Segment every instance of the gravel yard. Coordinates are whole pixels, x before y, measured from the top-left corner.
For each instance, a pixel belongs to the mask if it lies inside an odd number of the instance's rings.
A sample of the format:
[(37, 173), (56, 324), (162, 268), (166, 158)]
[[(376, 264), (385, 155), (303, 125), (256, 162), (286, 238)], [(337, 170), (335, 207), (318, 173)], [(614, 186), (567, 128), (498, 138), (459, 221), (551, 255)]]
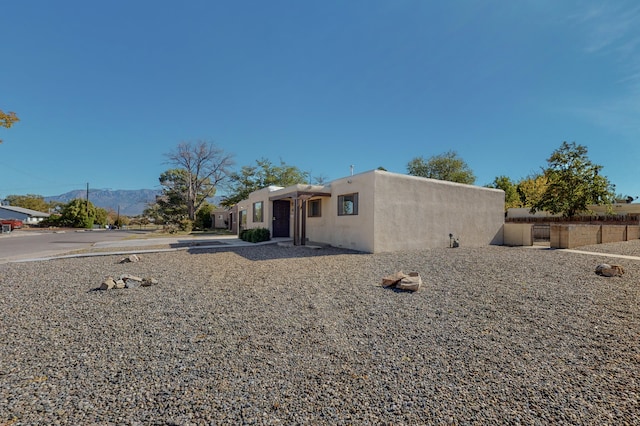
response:
[[(228, 424), (633, 424), (640, 424), (640, 261), (544, 249), (499, 247), (442, 249), (382, 254), (362, 254), (331, 248), (313, 249), (270, 245), (266, 246), (141, 254), (141, 262), (120, 264), (119, 255), (0, 265), (0, 425), (57, 424), (175, 424), (179, 425)], [(397, 271), (419, 271), (425, 283), (418, 293), (400, 292), (380, 287), (381, 277)], [(159, 279), (158, 286), (103, 291), (95, 290), (106, 276), (126, 273)], [(579, 248), (585, 250), (640, 256), (640, 240)], [(596, 276), (595, 266), (602, 262), (622, 264), (627, 273), (618, 279)]]

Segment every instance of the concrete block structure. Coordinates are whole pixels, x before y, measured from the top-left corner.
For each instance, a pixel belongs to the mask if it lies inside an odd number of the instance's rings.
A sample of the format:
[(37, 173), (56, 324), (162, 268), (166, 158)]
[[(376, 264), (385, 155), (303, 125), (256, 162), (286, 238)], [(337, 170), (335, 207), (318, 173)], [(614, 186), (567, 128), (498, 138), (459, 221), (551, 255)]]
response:
[(324, 186), (300, 184), (285, 188), (272, 186), (251, 193), (248, 199), (237, 205), (240, 229), (262, 227), (270, 229), (272, 237), (288, 237), (301, 246), (309, 241), (361, 251), (374, 253), (450, 246), (453, 239), (457, 239), (460, 245), (469, 246), (503, 245), (504, 192), (500, 190), (399, 174), (378, 170), (373, 170), (335, 180)]
[(591, 245), (615, 242), (628, 241), (639, 238), (640, 234), (640, 225), (607, 225), (551, 224), (550, 241), (550, 248), (556, 248), (569, 249), (587, 245)]

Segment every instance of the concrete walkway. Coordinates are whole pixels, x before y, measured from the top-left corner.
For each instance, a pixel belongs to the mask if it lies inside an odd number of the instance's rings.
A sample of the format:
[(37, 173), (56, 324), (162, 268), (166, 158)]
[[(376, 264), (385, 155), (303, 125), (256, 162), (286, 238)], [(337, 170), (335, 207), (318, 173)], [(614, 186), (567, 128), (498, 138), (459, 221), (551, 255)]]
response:
[(623, 255), (607, 253), (597, 252), (591, 252), (572, 249), (557, 249), (559, 250), (572, 253), (590, 255), (594, 256), (607, 257), (618, 258), (632, 260), (639, 260), (640, 262), (640, 257), (637, 256)]
[(241, 240), (235, 236), (231, 235), (201, 235), (199, 236), (187, 235), (182, 236), (155, 238), (157, 237), (128, 239), (122, 240), (99, 242), (94, 244), (93, 248), (97, 249), (106, 248), (119, 248), (142, 247), (148, 246), (171, 245), (177, 246), (180, 245), (203, 246), (207, 244), (219, 246), (221, 244), (232, 246), (252, 245), (254, 243), (249, 243)]

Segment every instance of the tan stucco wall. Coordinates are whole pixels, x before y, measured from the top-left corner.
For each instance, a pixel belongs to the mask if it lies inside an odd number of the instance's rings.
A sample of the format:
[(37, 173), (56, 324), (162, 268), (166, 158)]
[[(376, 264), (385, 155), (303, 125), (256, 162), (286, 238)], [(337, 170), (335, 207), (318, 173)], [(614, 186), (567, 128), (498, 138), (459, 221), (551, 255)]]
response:
[(309, 241), (314, 242), (324, 242), (328, 243), (331, 239), (331, 227), (333, 223), (333, 214), (331, 199), (330, 197), (315, 197), (312, 199), (318, 199), (321, 203), (321, 217), (307, 217), (307, 232), (306, 236)]
[[(247, 199), (242, 202), (242, 209), (247, 209), (247, 224), (246, 229), (259, 228), (266, 228), (272, 231), (272, 204), (269, 200), (271, 193), (279, 189), (283, 189), (280, 187), (271, 186), (252, 192)], [(254, 203), (258, 202), (263, 201), (263, 212), (262, 221), (256, 222), (253, 221), (253, 215)]]
[(450, 243), (449, 233), (459, 240), (460, 246), (484, 246), (492, 244), (503, 245), (504, 205), (504, 192), (500, 190), (385, 172), (376, 170), (374, 174), (375, 178), (375, 251), (379, 252), (438, 247), (448, 247)]
[(532, 232), (533, 224), (527, 223), (504, 223), (504, 240), (503, 244), (510, 246), (529, 246), (533, 245)]
[(211, 212), (212, 224), (213, 229), (229, 229), (231, 225), (229, 222), (230, 216), (230, 211), (226, 209), (216, 209)]
[[(312, 217), (307, 219), (307, 236), (310, 241), (326, 243), (333, 246), (369, 252), (374, 252), (374, 195), (375, 175), (370, 172), (356, 175), (332, 181), (330, 185), (332, 196), (323, 198), (322, 209), (322, 221)], [(358, 193), (358, 215), (338, 216), (338, 196), (352, 193)]]

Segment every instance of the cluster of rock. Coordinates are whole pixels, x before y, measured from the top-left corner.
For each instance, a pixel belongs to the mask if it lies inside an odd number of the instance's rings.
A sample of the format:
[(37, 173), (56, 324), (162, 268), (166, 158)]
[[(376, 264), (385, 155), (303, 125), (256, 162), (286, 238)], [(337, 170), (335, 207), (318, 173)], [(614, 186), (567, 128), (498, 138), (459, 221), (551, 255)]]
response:
[(158, 280), (154, 278), (143, 278), (128, 274), (123, 274), (117, 279), (110, 276), (104, 279), (101, 284), (99, 288), (101, 290), (120, 289), (129, 288), (146, 287), (158, 284)]
[[(129, 274), (122, 274), (117, 279), (112, 276), (109, 276), (104, 279), (98, 288), (100, 290), (122, 289), (129, 288), (147, 287), (158, 284), (158, 279), (147, 277), (144, 278)], [(140, 261), (140, 257), (135, 254), (132, 254), (120, 260), (119, 263), (136, 263)]]
[(595, 268), (595, 273), (601, 276), (609, 277), (622, 276), (625, 272), (623, 267), (621, 265), (605, 264), (600, 264)]
[(417, 291), (420, 287), (422, 283), (421, 277), (418, 272), (410, 272), (406, 274), (401, 271), (399, 271), (394, 274), (382, 278), (382, 287), (392, 287), (400, 290)]

